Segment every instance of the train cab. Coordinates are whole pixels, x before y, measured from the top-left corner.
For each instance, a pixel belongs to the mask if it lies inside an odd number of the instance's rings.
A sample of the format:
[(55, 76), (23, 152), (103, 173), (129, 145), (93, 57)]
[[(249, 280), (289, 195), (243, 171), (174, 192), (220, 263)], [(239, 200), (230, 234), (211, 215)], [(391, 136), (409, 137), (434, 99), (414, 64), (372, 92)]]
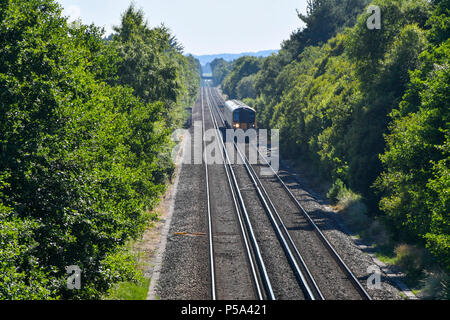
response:
[(237, 100), (232, 100), (226, 102), (224, 106), (224, 117), (226, 124), (227, 128), (232, 129), (241, 129), (245, 131), (251, 129), (257, 129), (256, 120), (256, 111), (242, 102)]

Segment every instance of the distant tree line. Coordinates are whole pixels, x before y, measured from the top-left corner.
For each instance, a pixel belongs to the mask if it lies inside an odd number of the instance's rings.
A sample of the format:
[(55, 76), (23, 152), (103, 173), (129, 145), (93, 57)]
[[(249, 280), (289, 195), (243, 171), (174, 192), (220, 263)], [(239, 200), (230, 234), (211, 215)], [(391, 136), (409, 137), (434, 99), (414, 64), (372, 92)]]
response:
[[(165, 26), (150, 28), (142, 12), (132, 6), (123, 14), (121, 23), (109, 39), (103, 39), (103, 30), (93, 25), (69, 24), (55, 0), (0, 0), (0, 277), (0, 299), (97, 299), (116, 282), (136, 279), (135, 259), (124, 249), (127, 242), (140, 236), (149, 221), (149, 212), (157, 204), (174, 169), (170, 156), (171, 146), (170, 133), (184, 121), (185, 108), (194, 101), (200, 85), (199, 62), (192, 57), (183, 56), (181, 46)], [(76, 264), (82, 271), (81, 290), (68, 290), (66, 267)]]
[(335, 199), (342, 190), (347, 188), (362, 195), (374, 214), (386, 222), (396, 239), (425, 245), (446, 270), (450, 272), (450, 196), (449, 109), (450, 0), (376, 0), (371, 3), (381, 8), (382, 25), (380, 30), (369, 30), (366, 23), (371, 13), (364, 11), (370, 1), (360, 0), (309, 0), (307, 15), (298, 15), (307, 26), (296, 31), (282, 45), (281, 52), (264, 59), (242, 58), (228, 65), (218, 61), (212, 71), (228, 97), (243, 99), (257, 109), (260, 127), (281, 129), (281, 150), (285, 157), (301, 159), (311, 162), (324, 177), (334, 182), (328, 197)]

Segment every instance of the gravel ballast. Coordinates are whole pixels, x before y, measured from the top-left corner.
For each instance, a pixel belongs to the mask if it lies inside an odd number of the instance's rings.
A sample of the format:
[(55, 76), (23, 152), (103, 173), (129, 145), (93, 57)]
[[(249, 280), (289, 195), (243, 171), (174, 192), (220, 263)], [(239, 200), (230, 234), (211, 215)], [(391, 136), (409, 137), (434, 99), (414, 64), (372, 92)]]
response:
[[(183, 164), (180, 170), (180, 174), (172, 219), (169, 231), (161, 269), (161, 274), (157, 286), (157, 293), (162, 300), (207, 300), (211, 298), (210, 287), (210, 276), (208, 260), (208, 240), (206, 236), (202, 235), (207, 233), (206, 211), (207, 212), (205, 197), (206, 192), (205, 185), (205, 170), (203, 165)], [(201, 120), (201, 105), (199, 100), (192, 110), (192, 126), (189, 131), (193, 140), (194, 136), (194, 125), (202, 125), (197, 122)], [(194, 155), (196, 148), (203, 146), (191, 143), (191, 154), (185, 151), (185, 157)]]

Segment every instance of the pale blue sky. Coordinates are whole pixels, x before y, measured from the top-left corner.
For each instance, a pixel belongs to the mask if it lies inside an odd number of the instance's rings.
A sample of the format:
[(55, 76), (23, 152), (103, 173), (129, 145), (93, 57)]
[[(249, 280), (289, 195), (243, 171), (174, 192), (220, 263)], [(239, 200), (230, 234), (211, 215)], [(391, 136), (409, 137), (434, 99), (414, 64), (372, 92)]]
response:
[[(291, 33), (302, 25), (296, 14), (296, 9), (302, 12), (306, 11), (306, 0), (164, 0), (134, 0), (137, 7), (143, 9), (151, 26), (156, 26), (163, 22), (166, 26), (170, 28), (184, 46), (187, 53), (200, 54), (234, 53), (275, 49), (279, 49), (281, 42), (289, 37)], [(132, 0), (58, 0), (65, 9), (65, 14), (75, 18), (80, 17), (84, 23), (89, 24), (93, 22), (97, 25), (105, 27), (108, 34), (112, 32), (112, 26), (120, 24), (120, 16)]]

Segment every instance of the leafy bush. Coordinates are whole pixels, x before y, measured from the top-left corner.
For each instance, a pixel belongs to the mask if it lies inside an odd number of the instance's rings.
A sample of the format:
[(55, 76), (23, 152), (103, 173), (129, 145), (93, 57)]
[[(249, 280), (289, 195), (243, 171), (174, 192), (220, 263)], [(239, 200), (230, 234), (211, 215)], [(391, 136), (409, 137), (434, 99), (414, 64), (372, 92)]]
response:
[[(171, 38), (164, 28), (149, 29), (131, 7), (124, 16), (122, 31), (129, 24), (133, 26), (128, 32), (131, 39), (140, 39), (138, 43), (118, 38), (110, 42), (101, 39), (102, 31), (94, 26), (68, 25), (58, 4), (51, 0), (10, 1), (2, 0), (0, 4), (0, 106), (0, 240), (2, 244), (0, 251), (0, 299), (88, 299), (99, 298), (114, 282), (136, 278), (132, 259), (123, 252), (125, 244), (142, 233), (148, 219), (145, 213), (157, 204), (174, 167), (167, 159), (171, 126), (175, 124), (177, 110), (173, 106), (181, 101), (192, 101), (193, 88), (186, 87), (192, 81), (198, 88), (199, 76), (194, 71), (196, 67), (183, 65), (193, 63), (167, 44)], [(146, 74), (151, 70), (159, 70), (157, 79), (144, 79), (156, 82), (149, 93), (137, 83), (129, 80), (122, 68), (128, 57), (122, 55), (123, 50), (131, 55), (144, 52), (153, 54), (152, 59), (134, 70)], [(71, 291), (66, 288), (66, 266), (78, 265), (82, 271), (82, 289)], [(156, 51), (148, 46), (158, 42), (163, 47)], [(141, 32), (148, 36), (142, 41)], [(162, 65), (152, 60), (164, 61)]]
[[(262, 60), (258, 72), (249, 78), (239, 77), (240, 64), (236, 64), (223, 83), (225, 89), (233, 97), (243, 95), (248, 87), (249, 103), (256, 107), (259, 127), (280, 129), (280, 150), (283, 156), (311, 163), (323, 177), (334, 182), (328, 194), (333, 201), (347, 202), (352, 222), (362, 225), (369, 220), (366, 210), (386, 223), (394, 239), (414, 243), (428, 248), (446, 271), (450, 272), (450, 241), (449, 118), (449, 61), (450, 47), (448, 35), (450, 10), (449, 1), (401, 0), (376, 0), (371, 3), (380, 7), (382, 14), (382, 27), (378, 30), (368, 30), (367, 20), (371, 14), (363, 10), (369, 1), (308, 1), (307, 14), (298, 16), (307, 25), (292, 34), (277, 54)], [(355, 194), (361, 195), (360, 199), (353, 199)], [(366, 229), (372, 224), (367, 222)]]
[[(260, 70), (263, 58), (251, 57), (244, 56), (238, 59), (232, 63), (232, 67), (230, 72), (223, 81), (223, 92), (231, 99), (243, 98), (245, 96), (239, 97), (238, 91), (238, 86), (241, 81), (245, 78), (255, 74)], [(241, 91), (242, 95), (247, 92), (242, 92), (242, 86)]]
[(336, 202), (341, 198), (342, 191), (345, 189), (345, 186), (342, 180), (338, 179), (336, 180), (335, 180), (332, 186), (328, 192), (327, 195), (328, 198)]
[(424, 284), (423, 288), (420, 293), (421, 296), (426, 299), (441, 300), (450, 300), (450, 276), (446, 272), (438, 271), (440, 272), (435, 272), (430, 275), (424, 280)]
[[(427, 246), (446, 269), (450, 272), (450, 221), (448, 215), (450, 208), (449, 192), (450, 188), (449, 171), (450, 156), (449, 141), (449, 124), (450, 112), (448, 105), (450, 74), (448, 68), (450, 53), (450, 43), (448, 37), (444, 42), (431, 44), (420, 56), (420, 67), (411, 72), (411, 81), (400, 104), (391, 114), (390, 134), (386, 136), (387, 146), (386, 151), (380, 157), (386, 169), (377, 181), (377, 187), (384, 192), (380, 206), (397, 228), (397, 232), (405, 234), (411, 239), (424, 239)], [(429, 31), (428, 35), (430, 39), (442, 38), (435, 35), (438, 31), (436, 27)], [(431, 21), (438, 19), (436, 12), (441, 12), (442, 8), (438, 7)]]
[(425, 253), (422, 249), (409, 245), (403, 244), (395, 247), (396, 259), (396, 264), (404, 270), (406, 274), (409, 278), (415, 279), (421, 277), (423, 273), (425, 265)]
[(216, 58), (210, 63), (212, 71), (214, 82), (214, 84), (218, 86), (222, 84), (224, 80), (231, 70), (232, 64), (232, 63), (226, 61), (222, 58)]

